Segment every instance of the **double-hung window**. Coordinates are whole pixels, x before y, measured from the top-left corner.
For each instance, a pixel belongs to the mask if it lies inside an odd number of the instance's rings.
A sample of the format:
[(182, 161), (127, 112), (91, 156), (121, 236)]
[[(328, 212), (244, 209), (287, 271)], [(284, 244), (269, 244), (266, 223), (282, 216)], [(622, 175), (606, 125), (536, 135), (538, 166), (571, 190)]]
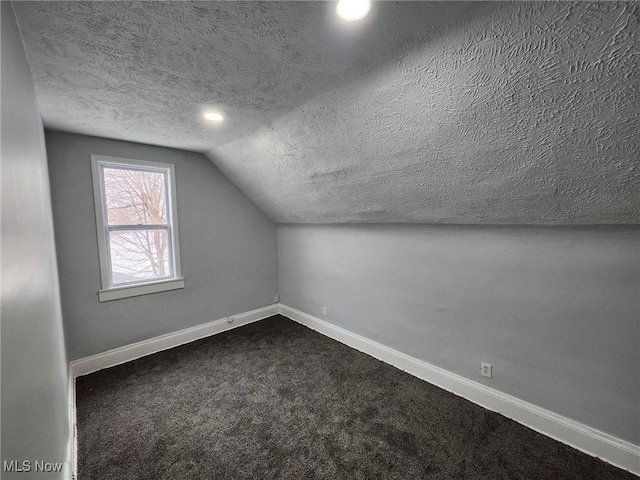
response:
[(180, 264), (174, 165), (169, 164), (91, 155), (102, 290), (98, 291), (100, 302), (176, 289), (185, 287)]

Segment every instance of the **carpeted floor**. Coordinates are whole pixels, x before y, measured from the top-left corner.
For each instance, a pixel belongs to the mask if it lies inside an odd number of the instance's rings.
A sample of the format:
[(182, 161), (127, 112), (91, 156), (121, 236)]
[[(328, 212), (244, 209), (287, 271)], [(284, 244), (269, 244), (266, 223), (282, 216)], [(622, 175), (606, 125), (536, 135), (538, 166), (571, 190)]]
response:
[(79, 480), (172, 479), (352, 479), (637, 479), (633, 475), (577, 451), (306, 328), (280, 316), (275, 317), (77, 379), (78, 462)]

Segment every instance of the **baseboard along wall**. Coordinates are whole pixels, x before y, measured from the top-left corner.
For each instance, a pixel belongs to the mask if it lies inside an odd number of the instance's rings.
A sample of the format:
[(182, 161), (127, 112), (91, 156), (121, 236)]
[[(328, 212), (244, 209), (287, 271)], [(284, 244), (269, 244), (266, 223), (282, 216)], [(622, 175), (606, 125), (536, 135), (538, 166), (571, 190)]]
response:
[(277, 303), (269, 306), (237, 314), (207, 323), (139, 342), (73, 361), (70, 364), (73, 377), (85, 375), (102, 369), (111, 367), (124, 363), (155, 353), (226, 331), (275, 315), (280, 311)]
[(421, 379), (492, 411), (499, 413), (551, 438), (640, 476), (640, 447), (631, 443), (489, 387), (405, 354), (286, 305), (280, 303), (280, 314), (320, 333), (402, 370)]
[(207, 323), (121, 347), (70, 362), (69, 369), (70, 436), (67, 459), (68, 465), (65, 477), (73, 480), (77, 479), (77, 451), (75, 378), (131, 361), (152, 354), (217, 334), (270, 317), (279, 313), (279, 304), (269, 306), (233, 315)]
[(115, 349), (70, 362), (70, 367), (72, 426), (70, 464), (74, 479), (76, 466), (75, 411), (75, 378), (84, 375), (213, 335), (279, 314), (353, 348), (490, 410), (499, 413), (551, 438), (640, 476), (640, 446), (631, 443), (461, 376), (448, 371), (356, 334), (323, 320), (283, 304), (275, 304)]
[(68, 410), (69, 438), (67, 448), (67, 454), (65, 464), (65, 469), (63, 475), (64, 479), (76, 480), (77, 476), (77, 465), (76, 461), (77, 457), (76, 417), (76, 402), (75, 379), (71, 366), (69, 366), (68, 379)]

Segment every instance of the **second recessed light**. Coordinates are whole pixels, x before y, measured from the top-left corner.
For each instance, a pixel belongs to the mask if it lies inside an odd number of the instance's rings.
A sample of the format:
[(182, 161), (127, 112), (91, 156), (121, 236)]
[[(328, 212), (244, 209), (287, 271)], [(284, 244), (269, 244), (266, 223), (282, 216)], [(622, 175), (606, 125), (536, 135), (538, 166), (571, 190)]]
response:
[(220, 113), (214, 112), (208, 112), (204, 113), (204, 118), (211, 121), (216, 122), (221, 122), (225, 119), (224, 118)]
[(370, 0), (339, 0), (337, 4), (337, 14), (343, 19), (349, 21), (356, 21), (366, 16), (370, 9), (371, 5)]

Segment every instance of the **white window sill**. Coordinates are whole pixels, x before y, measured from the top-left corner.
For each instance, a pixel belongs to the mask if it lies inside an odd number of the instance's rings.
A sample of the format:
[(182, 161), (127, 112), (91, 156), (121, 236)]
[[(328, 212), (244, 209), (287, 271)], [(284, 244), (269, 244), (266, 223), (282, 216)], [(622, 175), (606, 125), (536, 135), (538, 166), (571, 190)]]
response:
[(185, 284), (183, 277), (178, 279), (173, 279), (139, 285), (131, 285), (101, 290), (98, 292), (99, 302), (103, 302), (136, 296), (151, 294), (166, 291), (184, 288)]

